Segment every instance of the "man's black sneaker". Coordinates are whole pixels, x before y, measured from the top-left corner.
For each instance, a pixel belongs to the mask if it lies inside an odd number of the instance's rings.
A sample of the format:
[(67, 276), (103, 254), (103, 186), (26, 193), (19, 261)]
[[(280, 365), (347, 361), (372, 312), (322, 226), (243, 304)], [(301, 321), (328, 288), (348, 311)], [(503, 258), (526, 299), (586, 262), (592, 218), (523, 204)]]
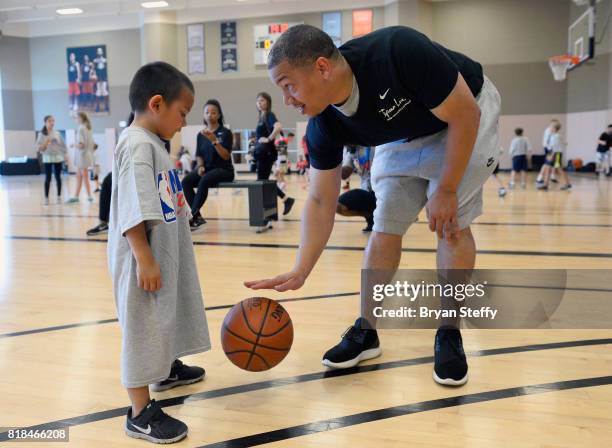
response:
[(323, 365), (334, 368), (350, 368), (362, 361), (378, 357), (382, 354), (378, 337), (376, 330), (372, 329), (367, 321), (361, 317), (356, 320), (354, 325), (350, 327), (343, 333), (341, 342), (326, 352), (323, 357), (322, 362)]
[(206, 224), (206, 220), (200, 215), (197, 215), (190, 220), (190, 227), (191, 231), (194, 231), (198, 229), (203, 225)]
[(164, 413), (160, 406), (153, 399), (141, 412), (137, 417), (132, 418), (132, 408), (130, 407), (128, 411), (125, 429), (127, 435), (134, 438), (143, 439), (153, 443), (166, 444), (177, 442), (181, 440), (187, 436), (188, 430), (186, 424)]
[(192, 384), (202, 380), (205, 375), (205, 371), (203, 368), (195, 366), (188, 366), (184, 364), (179, 360), (175, 360), (171, 369), (170, 376), (164, 381), (151, 385), (151, 389), (156, 392), (164, 391), (177, 386)]
[(102, 222), (93, 228), (88, 230), (86, 233), (87, 236), (95, 236), (100, 234), (107, 233), (109, 228), (108, 229), (108, 224), (104, 222)]
[(284, 206), (283, 215), (287, 215), (291, 210), (295, 202), (295, 199), (291, 197), (287, 197), (287, 198), (284, 202)]
[(434, 366), (433, 377), (436, 382), (443, 385), (454, 386), (460, 386), (466, 383), (468, 379), (468, 367), (465, 354), (463, 348), (461, 334), (459, 330), (453, 327), (440, 327), (436, 333), (434, 349), (435, 361)]
[(362, 229), (362, 232), (370, 232), (373, 230), (374, 220), (372, 215), (371, 215), (365, 218), (368, 225), (366, 227)]

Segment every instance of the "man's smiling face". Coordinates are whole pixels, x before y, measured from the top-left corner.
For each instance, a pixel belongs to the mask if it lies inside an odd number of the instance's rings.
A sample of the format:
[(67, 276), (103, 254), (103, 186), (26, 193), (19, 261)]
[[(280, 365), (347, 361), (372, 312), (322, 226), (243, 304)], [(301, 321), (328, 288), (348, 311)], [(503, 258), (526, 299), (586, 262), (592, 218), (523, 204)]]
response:
[(330, 102), (326, 93), (326, 82), (329, 78), (330, 72), (330, 61), (325, 58), (320, 58), (315, 61), (304, 66), (296, 67), (291, 65), (286, 61), (282, 62), (269, 70), (269, 77), (282, 91), (285, 105), (294, 107), (302, 114), (311, 117), (318, 115), (329, 106)]

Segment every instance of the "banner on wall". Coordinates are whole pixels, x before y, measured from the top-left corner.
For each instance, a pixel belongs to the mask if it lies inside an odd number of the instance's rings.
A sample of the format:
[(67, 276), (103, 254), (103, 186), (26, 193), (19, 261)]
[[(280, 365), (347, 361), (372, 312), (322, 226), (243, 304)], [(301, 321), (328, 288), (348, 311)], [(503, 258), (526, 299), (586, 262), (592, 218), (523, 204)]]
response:
[(237, 71), (237, 48), (226, 48), (221, 50), (222, 56), (221, 55), (222, 61), (222, 72), (233, 71)]
[(108, 60), (105, 45), (95, 45), (95, 46), (67, 48), (66, 55), (68, 86), (69, 109), (73, 114), (80, 111), (97, 114), (109, 114)]
[(352, 30), (353, 37), (357, 37), (362, 36), (369, 33), (373, 31), (373, 12), (370, 8), (366, 10), (354, 10), (352, 16)]
[(187, 26), (187, 36), (188, 58), (188, 74), (202, 74), (206, 73), (205, 52), (205, 43), (204, 24), (192, 24)]
[(237, 41), (236, 22), (221, 22), (221, 46), (232, 45), (237, 45)]
[(342, 36), (342, 12), (326, 12), (322, 14), (322, 27), (323, 31), (327, 33), (331, 37), (333, 41), (336, 46), (340, 46), (342, 43), (341, 35)]
[(237, 31), (236, 22), (224, 22), (220, 24), (221, 36), (221, 68), (222, 72), (238, 72), (237, 57)]

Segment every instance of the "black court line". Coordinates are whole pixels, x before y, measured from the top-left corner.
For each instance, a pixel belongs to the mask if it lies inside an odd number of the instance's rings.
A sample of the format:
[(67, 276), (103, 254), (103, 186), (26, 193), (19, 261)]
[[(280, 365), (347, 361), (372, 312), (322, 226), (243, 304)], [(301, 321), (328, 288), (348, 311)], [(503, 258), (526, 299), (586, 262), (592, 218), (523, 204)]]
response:
[[(349, 369), (333, 370), (327, 370), (294, 376), (223, 388), (170, 398), (156, 401), (162, 407), (167, 407), (180, 405), (190, 402), (199, 401), (235, 395), (255, 391), (271, 389), (321, 380), (351, 375), (433, 363), (434, 356), (422, 357), (354, 367)], [(468, 357), (485, 357), (499, 355), (578, 347), (604, 345), (612, 344), (612, 338), (549, 343), (481, 350), (467, 353)], [(128, 406), (49, 422), (20, 429), (35, 430), (48, 430), (59, 429), (87, 424), (119, 417), (125, 416)], [(8, 432), (2, 432), (0, 436), (0, 441), (7, 441)]]
[[(490, 226), (545, 227), (574, 227), (597, 228), (612, 228), (612, 224), (606, 224), (552, 223), (528, 223), (506, 222), (473, 222), (470, 226)], [(98, 216), (90, 215), (75, 215), (53, 214), (11, 214), (10, 217), (30, 217), (75, 218), (98, 219)], [(206, 221), (230, 221), (243, 222), (250, 220), (247, 218), (231, 218), (207, 217)], [(363, 222), (357, 219), (351, 220), (340, 220), (336, 219), (335, 223), (351, 223), (360, 224)], [(281, 222), (301, 222), (301, 219), (283, 218)], [(428, 221), (418, 221), (413, 224), (428, 225)]]
[[(22, 331), (10, 333), (0, 334), (0, 339), (5, 338), (22, 336), (34, 334), (50, 332), (74, 328), (91, 326), (118, 322), (118, 318), (109, 319), (62, 325)], [(276, 301), (281, 303), (312, 300), (331, 298), (335, 298), (358, 295), (361, 294), (358, 292), (347, 292), (343, 293), (309, 296), (295, 298), (281, 299), (276, 299)], [(235, 304), (231, 304), (227, 305), (222, 305), (207, 307), (204, 309), (207, 311), (211, 311), (230, 308)]]
[[(612, 253), (563, 252), (551, 251), (547, 252), (543, 251), (520, 251), (498, 250), (477, 250), (477, 254), (519, 256), (542, 256), (565, 257), (594, 258), (612, 258)], [(245, 248), (264, 248), (287, 249), (298, 249), (299, 245), (291, 244), (263, 243), (242, 243), (193, 241), (194, 246), (244, 247)], [(107, 243), (106, 239), (87, 238), (55, 237), (15, 236), (6, 235), (4, 239), (21, 240), (44, 241), (88, 242)], [(324, 249), (338, 251), (364, 251), (365, 247), (353, 246), (328, 246)], [(423, 248), (403, 248), (401, 252), (414, 253), (436, 253), (437, 249)]]
[(205, 445), (198, 448), (238, 448), (258, 446), (266, 444), (329, 431), (361, 424), (424, 412), (497, 400), (560, 391), (607, 385), (612, 384), (612, 376), (598, 377), (548, 383), (502, 389), (425, 401), (380, 409), (294, 426)]

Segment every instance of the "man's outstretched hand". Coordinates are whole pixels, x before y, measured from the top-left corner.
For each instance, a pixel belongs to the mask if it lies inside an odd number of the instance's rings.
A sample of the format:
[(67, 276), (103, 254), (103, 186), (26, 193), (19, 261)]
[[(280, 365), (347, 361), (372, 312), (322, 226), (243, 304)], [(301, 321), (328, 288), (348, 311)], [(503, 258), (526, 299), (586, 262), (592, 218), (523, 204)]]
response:
[(281, 292), (298, 289), (302, 287), (306, 279), (306, 275), (299, 271), (295, 270), (288, 273), (282, 274), (270, 279), (257, 280), (244, 282), (245, 287), (256, 290), (263, 289), (272, 289)]

